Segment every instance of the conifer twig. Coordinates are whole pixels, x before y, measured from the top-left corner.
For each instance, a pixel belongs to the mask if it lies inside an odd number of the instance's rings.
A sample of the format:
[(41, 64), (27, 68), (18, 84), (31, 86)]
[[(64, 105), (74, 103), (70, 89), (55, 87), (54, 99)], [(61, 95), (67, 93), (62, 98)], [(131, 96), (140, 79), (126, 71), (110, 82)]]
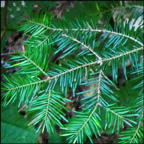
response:
[(90, 51), (99, 59), (99, 62), (102, 66), (102, 59), (97, 53), (92, 50), (93, 49), (89, 47), (80, 41), (79, 41), (76, 39), (72, 37), (67, 36), (69, 35), (63, 34), (62, 36), (68, 37), (74, 41), (77, 41), (75, 42), (79, 43), (85, 47)]

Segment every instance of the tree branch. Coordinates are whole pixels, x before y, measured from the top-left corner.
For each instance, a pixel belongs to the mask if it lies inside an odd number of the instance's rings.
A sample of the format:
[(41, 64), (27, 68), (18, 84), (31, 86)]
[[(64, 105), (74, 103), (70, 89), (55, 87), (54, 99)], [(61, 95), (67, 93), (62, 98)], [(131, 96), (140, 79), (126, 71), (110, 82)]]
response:
[[(99, 60), (97, 60), (97, 61), (89, 63), (79, 66), (73, 68), (61, 73), (56, 75), (52, 77), (48, 77), (47, 79), (38, 81), (39, 82), (36, 82), (24, 85), (15, 87), (13, 88), (8, 89), (9, 91), (14, 90), (20, 88), (26, 87), (32, 85), (38, 84), (49, 81), (49, 80), (56, 79), (63, 75), (76, 70), (81, 68), (97, 64), (99, 64)], [(135, 51), (143, 50), (143, 47), (141, 47), (136, 49), (135, 49), (128, 52), (126, 52), (123, 54), (118, 55), (111, 58), (110, 56), (110, 58), (102, 59), (102, 62), (107, 61), (111, 61), (112, 59), (116, 59), (129, 54), (132, 53), (137, 52)]]

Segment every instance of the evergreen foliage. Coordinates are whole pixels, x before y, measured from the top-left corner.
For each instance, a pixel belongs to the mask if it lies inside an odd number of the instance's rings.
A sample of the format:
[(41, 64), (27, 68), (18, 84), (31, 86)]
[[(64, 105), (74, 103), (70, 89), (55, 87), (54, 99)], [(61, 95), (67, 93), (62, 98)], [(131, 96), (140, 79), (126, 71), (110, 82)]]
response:
[[(58, 135), (55, 130), (55, 125), (58, 125), (62, 130), (60, 135), (66, 137), (66, 141), (69, 143), (84, 143), (88, 137), (91, 143), (93, 143), (92, 137), (94, 133), (96, 137), (101, 136), (101, 131), (106, 131), (111, 128), (110, 132), (111, 134), (115, 132), (119, 135), (117, 142), (122, 143), (143, 143), (143, 54), (143, 8), (142, 3), (137, 1), (127, 3), (118, 1), (110, 2), (104, 2), (75, 2), (76, 9), (72, 8), (67, 12), (65, 12), (62, 19), (55, 19), (51, 13), (44, 9), (42, 12), (29, 13), (29, 19), (25, 19), (19, 27), (19, 31), (24, 31), (24, 35), (28, 33), (31, 35), (23, 44), (24, 52), (19, 54), (18, 56), (12, 56), (11, 61), (11, 67), (19, 66), (20, 70), (13, 75), (5, 76), (7, 82), (1, 84), (5, 87), (1, 90), (6, 93), (3, 97), (3, 105), (6, 106), (17, 99), (19, 100), (18, 108), (22, 103), (26, 103), (28, 112), (35, 114), (31, 123), (29, 124), (37, 125), (35, 124), (40, 123), (38, 130), (42, 129), (43, 132), (45, 128), (53, 139), (52, 134)], [(65, 113), (64, 112), (66, 101), (70, 101), (65, 98), (70, 89), (72, 90), (74, 96), (89, 93), (85, 97), (81, 99), (82, 111), (76, 111), (74, 117), (68, 120), (64, 117)], [(121, 86), (118, 87), (118, 69), (123, 68), (123, 76), (126, 81), (125, 87)], [(76, 93), (77, 85), (83, 85), (91, 88), (77, 93)], [(129, 12), (128, 20), (125, 20), (124, 15), (125, 12)], [(127, 64), (129, 60), (131, 64), (130, 70), (127, 70)], [(130, 127), (123, 131), (124, 125), (128, 125)], [(114, 24), (111, 24), (111, 20), (115, 15)], [(61, 119), (65, 120), (67, 124), (62, 124)], [(116, 10), (119, 10), (118, 14), (114, 14)], [(112, 75), (112, 79), (108, 78), (111, 73)], [(136, 29), (135, 25), (136, 21), (138, 25)], [(142, 20), (138, 22), (137, 21), (140, 17)], [(103, 24), (98, 23), (101, 19)], [(56, 54), (60, 55), (55, 59)], [(59, 63), (54, 62), (58, 59)], [(56, 44), (58, 48), (55, 47)]]
[(45, 1), (13, 1), (10, 0), (3, 3), (6, 5), (3, 7), (1, 7), (1, 40), (1, 51), (3, 54), (3, 47), (4, 47), (6, 42), (5, 39), (11, 35), (11, 31), (16, 31), (18, 30), (18, 26), (20, 25), (24, 18), (28, 18), (28, 15), (33, 12), (35, 11), (34, 4), (37, 5), (38, 3), (39, 7), (39, 10), (43, 9), (48, 10), (54, 7), (55, 5), (55, 3), (50, 1), (45, 2)]

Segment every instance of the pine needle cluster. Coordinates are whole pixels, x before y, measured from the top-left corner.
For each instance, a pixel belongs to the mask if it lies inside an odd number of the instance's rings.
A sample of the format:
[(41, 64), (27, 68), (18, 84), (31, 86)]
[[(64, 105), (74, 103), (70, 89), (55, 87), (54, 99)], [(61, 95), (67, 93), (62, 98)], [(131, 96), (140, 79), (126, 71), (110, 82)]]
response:
[[(27, 105), (27, 112), (34, 114), (33, 119), (29, 125), (35, 125), (39, 122), (39, 127), (36, 131), (42, 130), (42, 132), (46, 129), (50, 136), (56, 133), (55, 124), (61, 128), (60, 136), (65, 137), (67, 143), (84, 143), (87, 137), (93, 144), (92, 136), (101, 136), (101, 132), (111, 128), (111, 134), (115, 132), (119, 135), (117, 142), (122, 143), (143, 143), (143, 53), (143, 7), (141, 2), (125, 2), (121, 1), (105, 2), (93, 2), (75, 2), (75, 7), (64, 13), (63, 18), (59, 19), (55, 19), (52, 14), (45, 9), (40, 12), (31, 13), (28, 19), (22, 22), (19, 27), (19, 31), (24, 31), (23, 35), (29, 33), (30, 37), (23, 44), (23, 53), (17, 52), (20, 55), (12, 56), (11, 61), (11, 67), (17, 66), (21, 68), (14, 75), (4, 76), (8, 82), (2, 83), (3, 87), (2, 89), (5, 94), (3, 97), (3, 105), (6, 106), (10, 103), (19, 100), (18, 108), (23, 104)], [(81, 99), (82, 111), (75, 111), (75, 115), (70, 119), (66, 119), (64, 110), (68, 111), (65, 105), (70, 100), (66, 98), (67, 94), (72, 89), (73, 97), (90, 93)], [(125, 86), (118, 86), (118, 69), (123, 68), (123, 76), (125, 80)], [(76, 92), (78, 85), (90, 86), (90, 90), (83, 90), (77, 93)], [(125, 18), (125, 13), (129, 13), (128, 19)], [(128, 61), (131, 69), (127, 70)], [(123, 131), (125, 125), (130, 127)], [(61, 118), (67, 123), (62, 124)], [(112, 79), (108, 78), (111, 73)], [(110, 23), (112, 19), (114, 23)], [(57, 59), (58, 63), (55, 62)]]

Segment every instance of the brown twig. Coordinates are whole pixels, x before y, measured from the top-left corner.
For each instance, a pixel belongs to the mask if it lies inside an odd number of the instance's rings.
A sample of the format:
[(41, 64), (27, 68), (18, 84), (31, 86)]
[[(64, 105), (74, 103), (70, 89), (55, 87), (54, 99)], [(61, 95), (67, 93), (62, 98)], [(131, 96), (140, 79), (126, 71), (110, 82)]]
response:
[(5, 53), (1, 54), (1, 56), (10, 55), (15, 55), (19, 53), (16, 52), (12, 52), (14, 53)]
[(5, 1), (4, 14), (4, 25), (6, 28), (7, 24), (7, 13), (8, 1)]
[(4, 30), (1, 35), (1, 42), (2, 40), (2, 39), (4, 36), (6, 32), (6, 30)]
[[(7, 23), (7, 13), (8, 1), (5, 1), (4, 14), (4, 27), (6, 27)], [(1, 42), (2, 40), (2, 39), (4, 36), (6, 32), (6, 28), (3, 33), (1, 35)]]

